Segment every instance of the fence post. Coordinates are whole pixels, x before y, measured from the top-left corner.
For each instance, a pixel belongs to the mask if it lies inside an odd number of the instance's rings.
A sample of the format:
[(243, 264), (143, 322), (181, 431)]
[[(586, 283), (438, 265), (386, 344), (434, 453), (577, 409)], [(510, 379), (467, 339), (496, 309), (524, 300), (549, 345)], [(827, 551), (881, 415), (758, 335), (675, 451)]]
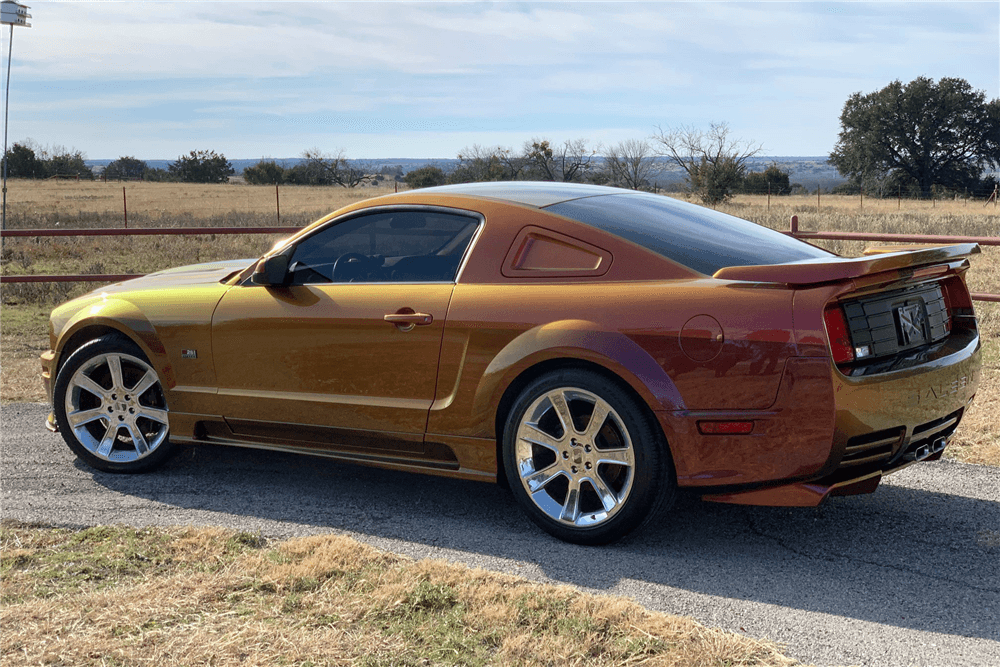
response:
[(821, 186), (817, 185), (817, 210), (821, 209), (820, 208), (820, 198)]
[(123, 202), (124, 224), (124, 228), (128, 229), (127, 206), (127, 201), (126, 190), (125, 186), (122, 187), (123, 193)]
[(276, 181), (275, 186), (276, 206), (277, 222), (280, 226), (280, 205), (279, 190), (279, 186)]
[(797, 215), (792, 215), (790, 219), (790, 231), (794, 236), (798, 231), (798, 219)]

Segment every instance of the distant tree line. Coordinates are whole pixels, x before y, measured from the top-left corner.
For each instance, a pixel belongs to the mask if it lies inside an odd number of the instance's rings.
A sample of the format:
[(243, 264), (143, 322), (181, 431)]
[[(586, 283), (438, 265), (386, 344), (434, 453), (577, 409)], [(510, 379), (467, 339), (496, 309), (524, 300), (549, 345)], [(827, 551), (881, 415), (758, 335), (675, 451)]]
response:
[(70, 178), (93, 179), (93, 172), (86, 166), (84, 154), (77, 150), (72, 150), (59, 146), (48, 149), (38, 146), (29, 140), (21, 143), (16, 143), (6, 152), (5, 157), (8, 177), (41, 179), (50, 178)]
[(732, 138), (727, 124), (714, 122), (705, 132), (694, 127), (662, 130), (649, 139), (624, 141), (605, 147), (583, 139), (567, 140), (560, 144), (543, 138), (534, 138), (525, 142), (519, 150), (504, 146), (486, 147), (475, 145), (464, 149), (457, 155), (460, 164), (449, 173), (436, 166), (426, 166), (409, 172), (404, 179), (410, 187), (417, 188), (454, 183), (512, 180), (574, 182), (610, 185), (639, 190), (660, 190), (656, 177), (665, 168), (679, 167), (686, 175), (687, 187), (706, 203), (715, 204), (743, 192), (783, 195), (792, 193), (789, 172), (771, 164), (762, 172), (749, 171), (749, 160), (760, 152), (761, 147)]
[[(834, 191), (882, 196), (927, 196), (948, 192), (990, 193), (997, 185), (996, 171), (1000, 166), (1000, 99), (989, 100), (963, 79), (919, 77), (906, 85), (898, 80), (871, 94), (856, 93), (847, 100), (840, 118), (842, 130), (828, 161), (849, 181)], [(686, 189), (711, 206), (740, 193), (785, 195), (805, 189), (790, 181), (789, 172), (772, 163), (762, 171), (750, 171), (750, 162), (762, 152), (764, 146), (733, 136), (727, 123), (710, 123), (707, 129), (690, 126), (659, 128), (649, 138), (624, 140), (606, 147), (581, 138), (558, 143), (542, 137), (526, 140), (520, 148), (472, 145), (458, 152), (458, 165), (448, 172), (432, 164), (412, 171), (402, 177), (411, 188), (482, 181), (529, 180), (604, 184), (639, 190), (660, 190), (657, 178), (665, 169), (683, 172)], [(304, 151), (297, 163), (289, 167), (268, 158), (244, 170), (243, 177), (250, 184), (338, 185), (349, 188), (403, 176), (401, 167), (376, 169), (370, 162), (347, 159), (342, 150), (332, 155), (315, 148)], [(224, 155), (198, 149), (180, 157), (165, 169), (152, 169), (143, 161), (126, 155), (110, 163), (103, 172), (103, 178), (215, 183), (227, 182), (235, 171)], [(94, 178), (81, 152), (62, 148), (40, 149), (30, 141), (15, 144), (5, 156), (10, 177), (30, 178), (71, 177)]]
[[(101, 173), (101, 178), (108, 180), (135, 180), (204, 183), (225, 183), (235, 173), (231, 163), (221, 154), (205, 150), (194, 150), (169, 164), (167, 169), (152, 168), (145, 161), (129, 156), (124, 156), (110, 162)], [(61, 147), (50, 149), (42, 148), (29, 141), (14, 144), (5, 155), (9, 177), (41, 179), (54, 178), (75, 178), (91, 180), (95, 178), (94, 171), (85, 164), (85, 157), (82, 152), (67, 150)]]

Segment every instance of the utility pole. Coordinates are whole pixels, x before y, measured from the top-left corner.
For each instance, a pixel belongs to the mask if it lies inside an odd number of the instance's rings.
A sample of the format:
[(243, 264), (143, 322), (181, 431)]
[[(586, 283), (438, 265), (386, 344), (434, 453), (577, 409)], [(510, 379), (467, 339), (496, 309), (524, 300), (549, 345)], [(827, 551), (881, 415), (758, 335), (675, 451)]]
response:
[(27, 20), (32, 17), (28, 12), (28, 6), (9, 0), (4, 0), (0, 5), (0, 25), (10, 25), (8, 53), (8, 60), (5, 90), (4, 119), (3, 165), (2, 182), (2, 214), (0, 214), (0, 229), (6, 229), (6, 209), (8, 165), (8, 128), (10, 73), (11, 65), (13, 30), (14, 26), (31, 27)]

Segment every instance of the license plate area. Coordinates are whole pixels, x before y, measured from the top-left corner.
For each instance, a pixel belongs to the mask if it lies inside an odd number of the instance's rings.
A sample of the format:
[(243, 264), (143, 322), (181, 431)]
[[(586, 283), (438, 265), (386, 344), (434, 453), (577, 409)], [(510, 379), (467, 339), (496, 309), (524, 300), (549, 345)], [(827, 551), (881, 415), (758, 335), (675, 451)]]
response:
[(897, 340), (900, 350), (923, 344), (927, 339), (927, 319), (923, 300), (910, 300), (902, 305), (894, 307), (897, 333)]
[(845, 302), (844, 309), (851, 338), (859, 362), (872, 361), (897, 355), (945, 339), (948, 334), (948, 313), (941, 287), (937, 284), (930, 284), (875, 295)]

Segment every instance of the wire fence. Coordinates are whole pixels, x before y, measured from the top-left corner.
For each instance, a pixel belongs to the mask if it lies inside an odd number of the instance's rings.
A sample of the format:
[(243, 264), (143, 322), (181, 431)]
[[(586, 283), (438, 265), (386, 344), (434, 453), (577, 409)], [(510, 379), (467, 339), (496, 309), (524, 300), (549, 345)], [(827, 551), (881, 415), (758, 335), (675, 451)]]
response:
[[(351, 188), (328, 186), (163, 183), (138, 181), (33, 181), (17, 180), (10, 187), (5, 229), (27, 229), (59, 225), (65, 227), (113, 226), (127, 228), (138, 226), (159, 226), (158, 221), (167, 218), (176, 226), (198, 226), (200, 220), (225, 219), (225, 224), (241, 226), (269, 222), (278, 225), (323, 214), (351, 202), (397, 191), (400, 187), (396, 181), (387, 180)], [(892, 191), (867, 192), (863, 190), (852, 193), (834, 195), (820, 187), (811, 192), (791, 191), (770, 185), (737, 193), (736, 200), (757, 197), (769, 212), (772, 205), (793, 205), (801, 210), (843, 210), (889, 212), (913, 212), (946, 209), (953, 212), (1000, 211), (996, 187), (990, 189), (935, 192), (927, 199), (918, 193), (900, 188)]]
[(895, 211), (932, 210), (942, 207), (958, 207), (971, 211), (980, 208), (990, 208), (1000, 210), (997, 185), (988, 188), (936, 191), (929, 196), (910, 190), (904, 191), (901, 187), (894, 190), (890, 188), (876, 191), (857, 190), (844, 192), (834, 192), (818, 187), (812, 192), (806, 192), (777, 185), (773, 187), (769, 186), (741, 190), (738, 195), (766, 197), (768, 210), (773, 200), (776, 204), (791, 197), (803, 198), (807, 196), (814, 199), (816, 211), (831, 206), (831, 201), (836, 201), (837, 208), (854, 207), (860, 212), (866, 208), (881, 211)]
[[(136, 236), (177, 235), (181, 236), (243, 234), (290, 234), (298, 231), (299, 227), (278, 226), (274, 227), (161, 227), (139, 228), (49, 229), (3, 230), (0, 234), (2, 238), (82, 237), (97, 236)], [(1000, 237), (977, 236), (920, 235), (843, 232), (806, 231), (798, 229), (798, 216), (791, 216), (789, 229), (785, 233), (796, 238), (807, 240), (815, 239), (904, 243), (946, 244), (953, 243), (975, 243), (988, 246), (1000, 246)], [(63, 275), (0, 275), (0, 283), (89, 282), (115, 282), (140, 277), (142, 274), (67, 274)], [(1000, 294), (972, 293), (973, 300), (991, 302), (1000, 302)]]
[(291, 220), (303, 225), (303, 218), (310, 220), (352, 202), (398, 191), (398, 185), (393, 182), (383, 182), (350, 188), (335, 186), (304, 186), (286, 185), (258, 186), (227, 184), (189, 184), (175, 183), (76, 181), (21, 181), (10, 187), (5, 230), (60, 226), (66, 227), (117, 226), (124, 228), (155, 225), (168, 218), (171, 226), (194, 226), (217, 219), (224, 219), (226, 225), (259, 224), (265, 222), (281, 225)]

